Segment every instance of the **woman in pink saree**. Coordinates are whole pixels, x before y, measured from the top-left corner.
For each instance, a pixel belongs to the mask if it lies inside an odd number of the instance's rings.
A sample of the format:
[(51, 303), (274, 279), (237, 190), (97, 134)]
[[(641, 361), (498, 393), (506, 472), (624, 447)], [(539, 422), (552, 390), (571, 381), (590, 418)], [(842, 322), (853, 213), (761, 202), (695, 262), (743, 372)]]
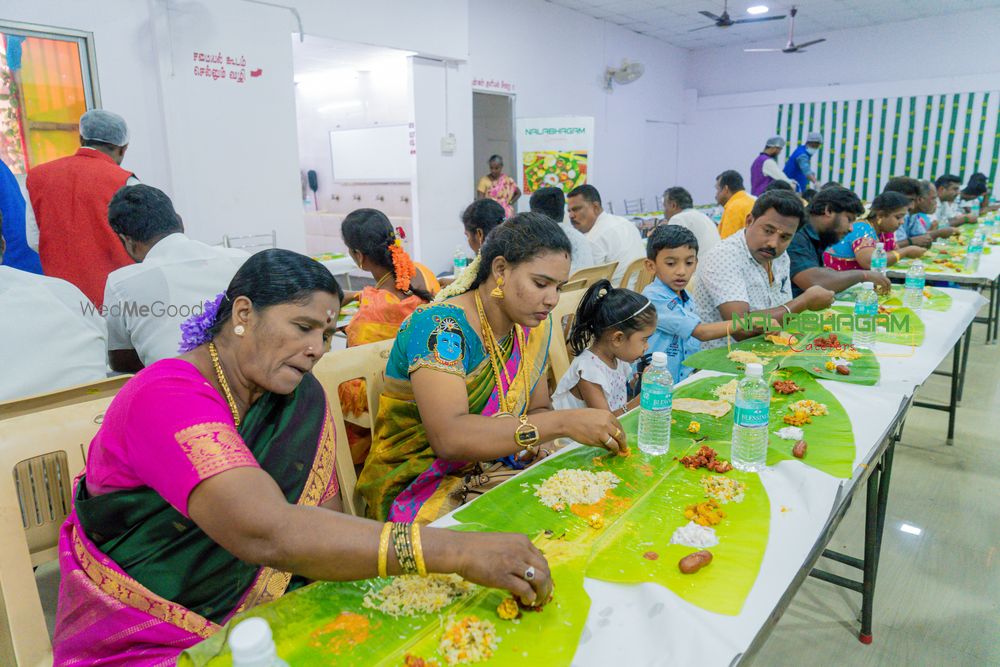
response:
[[(274, 249), (255, 254), (243, 265), (228, 288), (183, 327), (182, 356), (152, 364), (127, 383), (113, 401), (90, 448), (85, 472), (76, 481), (74, 508), (63, 527), (58, 548), (62, 576), (53, 648), (56, 665), (173, 665), (181, 651), (214, 634), (235, 615), (318, 579), (349, 580), (376, 576), (382, 524), (342, 515), (335, 469), (335, 443), (324, 391), (310, 371), (329, 346), (342, 297), (338, 283), (320, 263), (290, 251)], [(547, 599), (551, 584), (544, 559), (523, 535), (474, 535), (422, 529), (427, 570), (459, 573), (471, 581), (509, 589), (527, 599)], [(387, 551), (386, 572), (395, 575), (404, 571), (393, 547)], [(535, 581), (526, 581), (524, 561), (536, 567)]]
[(500, 204), (504, 209), (506, 217), (514, 215), (516, 202), (521, 197), (521, 192), (515, 180), (509, 176), (503, 173), (503, 158), (498, 155), (492, 155), (489, 160), (489, 173), (481, 178), (477, 186), (476, 199), (489, 198)]

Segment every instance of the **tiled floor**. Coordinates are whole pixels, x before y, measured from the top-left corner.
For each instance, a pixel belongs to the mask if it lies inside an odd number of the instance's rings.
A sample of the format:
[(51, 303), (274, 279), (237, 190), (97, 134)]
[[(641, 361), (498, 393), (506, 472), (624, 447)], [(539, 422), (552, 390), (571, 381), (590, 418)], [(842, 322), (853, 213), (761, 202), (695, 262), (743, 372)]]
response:
[[(861, 599), (859, 594), (811, 578), (804, 584), (753, 664), (763, 666), (833, 665), (844, 666), (1000, 665), (1000, 406), (1000, 346), (983, 346), (984, 327), (976, 324), (963, 403), (959, 411), (954, 448), (945, 446), (947, 413), (914, 408), (909, 413), (902, 439), (896, 450), (874, 608), (874, 643), (866, 647), (857, 640)], [(864, 493), (858, 495), (830, 544), (831, 549), (860, 556), (863, 548)], [(917, 394), (923, 400), (944, 400), (948, 397), (949, 379), (934, 375)], [(857, 578), (858, 571), (821, 558), (822, 569)], [(899, 530), (904, 524), (922, 531), (917, 535)], [(950, 370), (950, 360), (941, 366)]]

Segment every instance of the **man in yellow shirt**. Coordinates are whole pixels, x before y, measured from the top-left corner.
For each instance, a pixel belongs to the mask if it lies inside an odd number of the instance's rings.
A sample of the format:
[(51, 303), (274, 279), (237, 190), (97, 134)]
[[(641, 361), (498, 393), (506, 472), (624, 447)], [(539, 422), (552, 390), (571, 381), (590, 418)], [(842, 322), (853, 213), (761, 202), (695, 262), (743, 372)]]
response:
[(716, 180), (716, 201), (725, 208), (719, 226), (719, 235), (723, 239), (745, 228), (747, 219), (755, 202), (755, 198), (745, 191), (742, 175), (734, 170), (726, 170), (719, 175)]

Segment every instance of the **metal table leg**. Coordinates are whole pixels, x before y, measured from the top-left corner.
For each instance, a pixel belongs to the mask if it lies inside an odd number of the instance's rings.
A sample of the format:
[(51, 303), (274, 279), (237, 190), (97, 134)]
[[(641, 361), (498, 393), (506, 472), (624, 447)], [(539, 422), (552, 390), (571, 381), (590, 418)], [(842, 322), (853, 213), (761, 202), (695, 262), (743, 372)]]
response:
[(865, 644), (871, 644), (873, 640), (872, 630), (874, 597), (882, 541), (884, 529), (894, 448), (900, 436), (901, 430), (893, 439), (867, 481), (864, 558), (860, 559), (829, 550), (823, 552), (824, 557), (862, 570), (862, 581), (858, 581), (816, 569), (810, 572), (810, 576), (857, 592), (862, 595), (861, 626), (858, 640)]
[(971, 346), (972, 332), (971, 322), (969, 327), (964, 334), (964, 348), (962, 354), (961, 376), (958, 389), (958, 403), (960, 404), (962, 399), (966, 375), (966, 371), (968, 362), (969, 352)]
[(963, 366), (962, 362), (963, 354), (962, 346), (963, 340), (960, 336), (953, 349), (952, 355), (953, 359), (951, 374), (951, 380), (950, 399), (948, 405), (919, 401), (913, 401), (913, 406), (948, 412), (949, 416), (946, 444), (951, 447), (954, 443), (954, 435), (958, 404), (959, 389), (962, 382), (961, 372)]
[(998, 293), (998, 297), (993, 301), (995, 302), (992, 319), (993, 323), (992, 339), (991, 340), (992, 344), (996, 344), (1000, 330), (1000, 276), (993, 283), (993, 290)]

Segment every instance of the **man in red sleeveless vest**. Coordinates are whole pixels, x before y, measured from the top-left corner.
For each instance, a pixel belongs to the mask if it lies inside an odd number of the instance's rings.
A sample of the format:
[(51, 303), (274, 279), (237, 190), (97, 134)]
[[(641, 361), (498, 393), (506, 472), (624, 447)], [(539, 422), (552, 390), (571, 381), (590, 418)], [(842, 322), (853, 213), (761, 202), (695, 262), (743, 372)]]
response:
[(132, 173), (119, 167), (129, 143), (127, 124), (121, 116), (104, 110), (90, 110), (80, 117), (80, 137), (82, 146), (75, 154), (40, 165), (28, 171), (26, 183), (39, 233), (39, 254), (45, 275), (63, 279), (75, 285), (99, 308), (102, 304), (107, 277), (110, 272), (133, 262), (117, 236), (108, 225), (108, 204), (115, 193), (129, 182), (139, 183)]

